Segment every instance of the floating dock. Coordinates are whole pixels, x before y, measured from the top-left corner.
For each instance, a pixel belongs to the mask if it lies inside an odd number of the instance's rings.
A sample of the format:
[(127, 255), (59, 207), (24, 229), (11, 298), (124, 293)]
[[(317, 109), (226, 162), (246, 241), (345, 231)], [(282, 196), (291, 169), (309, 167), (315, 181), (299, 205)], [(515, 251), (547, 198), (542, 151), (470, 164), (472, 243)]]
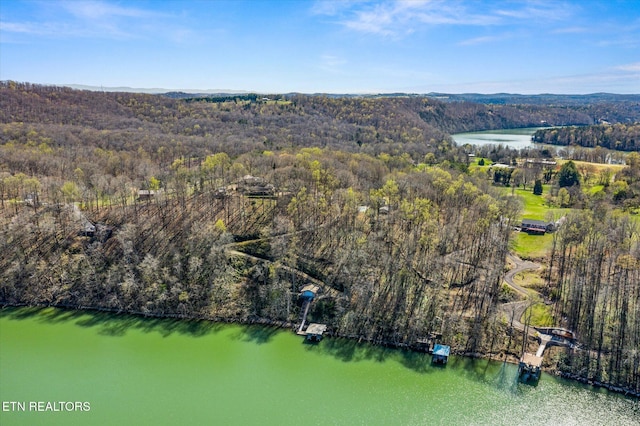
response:
[(323, 334), (327, 329), (327, 325), (325, 324), (312, 323), (308, 327), (306, 331), (306, 340), (312, 342), (319, 342), (322, 338)]
[(541, 373), (541, 369), (543, 358), (542, 356), (538, 356), (535, 354), (528, 353), (524, 353), (520, 360), (518, 372), (523, 382), (531, 381), (535, 381), (539, 380)]

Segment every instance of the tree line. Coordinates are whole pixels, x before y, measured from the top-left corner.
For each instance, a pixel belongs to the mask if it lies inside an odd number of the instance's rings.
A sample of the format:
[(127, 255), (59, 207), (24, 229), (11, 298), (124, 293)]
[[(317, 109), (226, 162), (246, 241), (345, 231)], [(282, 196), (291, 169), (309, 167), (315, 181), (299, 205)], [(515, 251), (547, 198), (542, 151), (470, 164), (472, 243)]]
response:
[(556, 145), (574, 145), (591, 148), (601, 147), (613, 150), (628, 151), (636, 151), (640, 150), (640, 123), (631, 124), (619, 123), (612, 124), (603, 124), (579, 127), (563, 127), (551, 129), (545, 129), (537, 130), (533, 137), (534, 142)]

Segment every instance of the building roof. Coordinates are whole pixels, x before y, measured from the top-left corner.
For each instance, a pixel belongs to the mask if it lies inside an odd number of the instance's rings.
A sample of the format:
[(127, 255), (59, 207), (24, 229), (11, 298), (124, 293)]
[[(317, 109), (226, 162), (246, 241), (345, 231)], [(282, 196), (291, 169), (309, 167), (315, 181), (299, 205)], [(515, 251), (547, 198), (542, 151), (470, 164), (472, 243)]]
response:
[(301, 293), (301, 295), (303, 298), (312, 299), (315, 297), (315, 293), (311, 291), (307, 290)]
[(433, 351), (433, 355), (436, 355), (448, 357), (450, 353), (450, 346), (438, 344), (435, 344)]
[(549, 222), (538, 220), (533, 219), (529, 219), (523, 218), (522, 220), (522, 224), (523, 226), (530, 225), (536, 225), (546, 227), (549, 225)]
[(557, 162), (553, 160), (543, 159), (539, 159), (535, 158), (537, 159), (527, 159), (526, 162), (530, 164), (552, 165), (556, 165), (558, 163)]

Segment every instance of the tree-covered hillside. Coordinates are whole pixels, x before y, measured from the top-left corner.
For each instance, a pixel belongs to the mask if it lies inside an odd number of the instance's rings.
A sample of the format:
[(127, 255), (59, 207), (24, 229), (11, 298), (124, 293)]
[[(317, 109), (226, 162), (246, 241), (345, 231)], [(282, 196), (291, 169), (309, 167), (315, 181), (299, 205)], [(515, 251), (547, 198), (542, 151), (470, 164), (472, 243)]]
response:
[(333, 147), (352, 152), (409, 154), (418, 159), (444, 141), (451, 142), (446, 134), (466, 131), (551, 125), (585, 125), (598, 122), (602, 107), (614, 112), (627, 104), (601, 103), (594, 106), (497, 105), (466, 102), (445, 102), (427, 97), (343, 97), (292, 95), (268, 98), (232, 96), (225, 102), (221, 98), (177, 99), (154, 95), (81, 91), (66, 88), (4, 82), (0, 86), (0, 123), (31, 123), (40, 126), (57, 126), (49, 129), (55, 143), (60, 143), (59, 133), (72, 132), (74, 126), (108, 133), (101, 137), (103, 148), (108, 148), (114, 139), (125, 140), (150, 152), (149, 135), (162, 140), (161, 144), (182, 145), (175, 153), (182, 155), (200, 155), (223, 146), (235, 155), (260, 147), (270, 149), (311, 146)]
[(591, 148), (601, 147), (614, 150), (627, 151), (640, 151), (640, 123), (626, 124), (617, 123), (615, 124), (604, 124), (581, 127), (565, 127), (550, 129), (543, 129), (536, 131), (533, 137), (534, 142), (556, 145), (574, 145)]

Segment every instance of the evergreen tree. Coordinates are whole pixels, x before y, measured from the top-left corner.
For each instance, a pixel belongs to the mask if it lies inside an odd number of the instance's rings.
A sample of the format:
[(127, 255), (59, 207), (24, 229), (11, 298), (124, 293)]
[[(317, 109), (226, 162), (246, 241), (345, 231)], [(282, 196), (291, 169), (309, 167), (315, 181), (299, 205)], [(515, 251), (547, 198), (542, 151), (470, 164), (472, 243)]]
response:
[(575, 185), (579, 185), (579, 173), (575, 164), (573, 161), (569, 161), (563, 165), (558, 173), (558, 183), (561, 188), (565, 187), (569, 187)]
[(535, 182), (533, 190), (533, 194), (536, 195), (542, 195), (543, 191), (543, 188), (542, 183), (540, 179), (536, 179)]

